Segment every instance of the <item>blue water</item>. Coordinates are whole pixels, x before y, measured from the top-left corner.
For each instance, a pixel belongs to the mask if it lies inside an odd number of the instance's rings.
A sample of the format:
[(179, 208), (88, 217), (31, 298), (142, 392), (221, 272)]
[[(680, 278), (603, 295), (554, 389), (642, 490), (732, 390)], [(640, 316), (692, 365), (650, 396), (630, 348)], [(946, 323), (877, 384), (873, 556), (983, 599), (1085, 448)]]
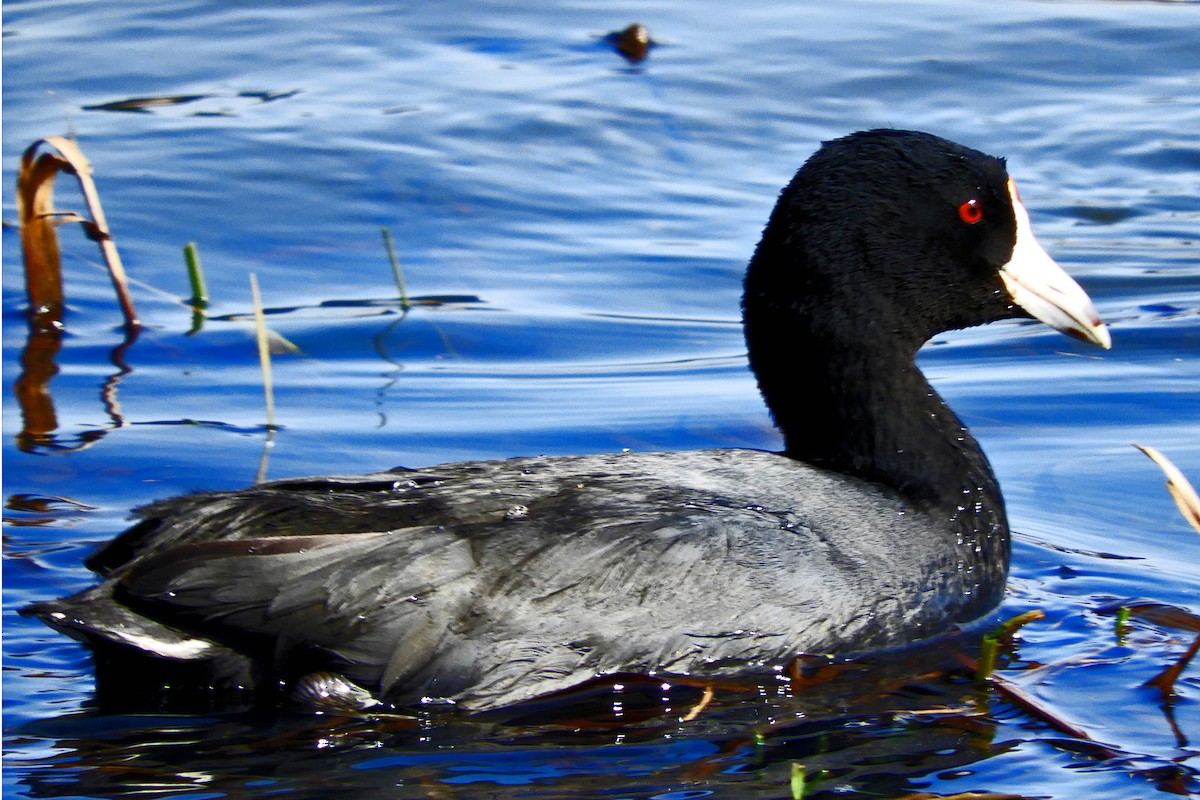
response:
[[(599, 3), (235, 4), (11, 2), (4, 4), (3, 173), (5, 220), (17, 218), (12, 192), (19, 155), (34, 139), (73, 130), (89, 158), (147, 330), (122, 354), (119, 312), (93, 243), (63, 228), (69, 316), (51, 392), (59, 426), (32, 447), (18, 448), (23, 414), (11, 390), (28, 330), (17, 232), (4, 228), (4, 797), (167, 797), (326, 796), (331, 785), (363, 797), (786, 798), (792, 763), (831, 771), (814, 796), (878, 796), (980, 790), (1066, 798), (1163, 796), (1197, 789), (1200, 671), (1190, 666), (1168, 705), (1141, 684), (1180, 656), (1194, 634), (1138, 618), (1120, 638), (1104, 605), (1140, 597), (1200, 613), (1200, 542), (1168, 499), (1158, 470), (1128, 443), (1154, 444), (1200, 483), (1200, 4), (1089, 2)], [(738, 310), (740, 275), (779, 190), (822, 139), (882, 125), (924, 129), (1008, 158), (1042, 242), (1085, 286), (1113, 328), (1115, 349), (1106, 353), (1016, 321), (939, 338), (923, 354), (923, 366), (985, 446), (1003, 485), (1018, 536), (1007, 613), (1041, 607), (1049, 618), (1026, 629), (1006, 677), (1109, 749), (1090, 749), (1008, 702), (942, 682), (915, 693), (871, 695), (855, 680), (837, 696), (792, 697), (780, 687), (725, 692), (693, 722), (679, 719), (696, 697), (674, 690), (666, 712), (632, 716), (626, 693), (601, 694), (588, 721), (340, 721), (243, 717), (109, 717), (90, 710), (90, 664), (83, 648), (14, 613), (23, 604), (88, 586), (82, 557), (123, 528), (130, 507), (186, 490), (241, 487), (254, 479), (514, 455), (779, 444), (745, 365)], [(249, 325), (249, 272), (258, 275), (273, 329), (300, 349), (274, 361), (278, 430), (268, 447), (260, 377)], [(215, 317), (193, 335), (181, 245), (199, 244)], [(400, 312), (379, 227), (395, 238), (411, 294), (474, 297)], [(643, 65), (629, 65), (600, 39), (640, 19), (659, 42)], [(203, 95), (143, 112), (83, 110), (129, 97)], [(82, 208), (66, 176), (56, 191), (61, 208)]]

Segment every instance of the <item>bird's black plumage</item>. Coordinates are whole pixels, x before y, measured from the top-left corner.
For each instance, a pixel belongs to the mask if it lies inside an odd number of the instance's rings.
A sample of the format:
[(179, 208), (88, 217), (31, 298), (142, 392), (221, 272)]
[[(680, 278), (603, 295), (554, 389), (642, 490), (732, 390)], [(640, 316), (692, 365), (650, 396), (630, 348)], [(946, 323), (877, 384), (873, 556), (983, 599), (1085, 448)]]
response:
[(514, 703), (614, 672), (717, 675), (778, 665), (803, 652), (848, 653), (909, 644), (985, 614), (1003, 596), (1010, 536), (997, 481), (976, 441), (915, 367), (918, 347), (938, 332), (1029, 314), (1107, 347), (1109, 335), (1084, 294), (1036, 245), (1003, 161), (928, 134), (880, 129), (828, 142), (809, 160), (782, 194), (747, 270), (743, 308), (750, 363), (787, 447), (783, 454), (734, 449), (473, 462), (365, 475), (273, 481), (243, 490), (178, 497), (139, 510), (140, 522), (93, 556), (89, 564), (106, 579), (91, 590), (26, 609), (95, 648), (102, 696), (119, 699), (138, 675), (163, 675), (206, 691), (274, 691), (315, 672), (337, 674), (398, 707), (437, 697), (477, 710)]

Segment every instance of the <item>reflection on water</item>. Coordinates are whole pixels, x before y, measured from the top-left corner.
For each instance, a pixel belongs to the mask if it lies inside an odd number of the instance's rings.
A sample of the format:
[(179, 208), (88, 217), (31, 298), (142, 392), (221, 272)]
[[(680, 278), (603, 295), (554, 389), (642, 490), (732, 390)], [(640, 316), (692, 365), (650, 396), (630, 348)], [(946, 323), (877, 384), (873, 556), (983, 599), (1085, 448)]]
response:
[[(611, 786), (616, 779), (628, 791), (665, 792), (681, 784), (698, 784), (720, 775), (744, 797), (778, 797), (792, 762), (802, 762), (829, 787), (850, 784), (888, 797), (918, 787), (923, 774), (967, 766), (992, 753), (995, 726), (987, 719), (985, 698), (967, 682), (933, 674), (909, 675), (895, 664), (885, 669), (845, 666), (804, 692), (780, 683), (718, 691), (715, 704), (700, 715), (685, 737), (678, 712), (696, 700), (699, 691), (654, 682), (607, 684), (579, 692), (572, 698), (474, 721), (431, 717), (358, 719), (282, 718), (266, 724), (249, 716), (138, 718), (83, 715), (27, 725), (26, 735), (61, 741), (68, 749), (38, 762), (31, 784), (40, 797), (60, 796), (55, 785), (105, 796), (114, 791), (158, 796), (193, 788), (232, 794), (269, 775), (269, 786), (285, 791), (311, 784), (319, 770), (336, 769), (341, 787), (358, 792), (377, 792), (389, 786), (409, 786), (422, 797), (472, 796), (472, 788), (486, 785), (489, 797), (556, 797), (559, 793)], [(321, 752), (320, 766), (305, 753)], [(856, 709), (848, 716), (842, 704), (849, 702)]]
[[(242, 7), (188, 0), (157, 7), (27, 1), (5, 5), (4, 179), (10, 187), (23, 148), (72, 124), (84, 145), (136, 290), (142, 333), (126, 337), (93, 242), (65, 242), (66, 330), (32, 332), (24, 315), (18, 237), (5, 228), (5, 655), (6, 797), (325, 795), (330, 784), (365, 797), (786, 797), (792, 763), (818, 777), (813, 797), (997, 790), (1031, 796), (1114, 797), (1196, 793), (1197, 667), (1185, 669), (1169, 702), (1142, 685), (1186, 653), (1192, 633), (1137, 615), (1117, 632), (1112, 603), (1139, 597), (1196, 612), (1196, 540), (1165, 495), (1157, 469), (1127, 443), (1157, 445), (1195, 479), (1200, 473), (1200, 263), (1195, 246), (1200, 207), (1200, 5), (1182, 3), (836, 4), (654, 4), (637, 9), (659, 47), (634, 67), (604, 38), (634, 21), (590, 5), (445, 4), (319, 7), (269, 1)], [(1114, 328), (1115, 349), (1098, 356), (1032, 326), (1012, 323), (941, 338), (922, 353), (922, 366), (983, 443), (998, 471), (1018, 537), (1006, 616), (1039, 607), (1048, 621), (1026, 627), (1001, 673), (1053, 714), (1095, 737), (1091, 744), (925, 660), (846, 671), (807, 695), (786, 681), (723, 691), (693, 721), (679, 721), (697, 693), (676, 684), (666, 696), (610, 687), (514, 718), (322, 719), (255, 716), (110, 716), (90, 708), (91, 667), (82, 648), (15, 614), (16, 607), (88, 585), (82, 558), (124, 526), (129, 508), (186, 490), (231, 488), (253, 482), (265, 451), (274, 477), (520, 455), (779, 444), (744, 363), (738, 305), (740, 274), (780, 188), (821, 139), (880, 124), (925, 129), (1008, 158), (1044, 245), (1084, 284)], [(272, 330), (299, 349), (274, 365), (280, 427), (266, 452), (261, 380), (246, 314), (248, 272), (259, 274)], [(194, 333), (180, 245), (195, 240), (203, 250), (212, 306)], [(414, 303), (402, 314), (379, 227), (393, 230)]]
[[(898, 658), (886, 663), (846, 663), (814, 668), (815, 678), (801, 684), (783, 679), (719, 688), (714, 703), (687, 724), (679, 714), (698, 698), (699, 690), (630, 676), (597, 683), (557, 699), (470, 719), (428, 713), (418, 717), (257, 717), (252, 715), (125, 717), (84, 713), (24, 725), (22, 737), (56, 743), (56, 751), (26, 761), (32, 797), (166, 795), (197, 789), (233, 796), (254, 788), (293, 793), (338, 775), (338, 787), (369, 798), (395, 787), (407, 787), (414, 797), (474, 797), (482, 789), (492, 798), (551, 797), (621, 787), (637, 796), (674, 797), (680, 787), (724, 786), (742, 799), (783, 797), (793, 764), (804, 764), (816, 797), (837, 796), (853, 785), (857, 796), (899, 797), (926, 787), (929, 776), (938, 775), (950, 786), (970, 787), (978, 763), (1022, 749), (1023, 738), (1004, 738), (1004, 720), (1029, 715), (1027, 709), (977, 689), (961, 670), (930, 669), (938, 661), (926, 651), (922, 660)], [(1170, 792), (1195, 788), (1193, 774), (1180, 765), (1135, 756), (1075, 737), (1048, 741), (1067, 762), (1081, 758), (1138, 776), (1146, 786)]]
[(55, 360), (61, 348), (64, 329), (59, 326), (44, 326), (31, 321), (27, 342), (20, 358), (22, 371), (12, 388), (22, 414), (23, 425), (16, 437), (17, 448), (27, 453), (72, 452), (92, 446), (110, 430), (124, 426), (117, 394), (121, 378), (132, 371), (125, 359), (127, 351), (136, 341), (140, 329), (135, 328), (127, 332), (125, 339), (110, 351), (109, 360), (117, 370), (102, 382), (100, 389), (100, 406), (111, 423), (104, 428), (82, 432), (66, 441), (55, 435), (59, 425), (49, 384), (59, 370)]
[[(121, 378), (134, 370), (126, 360), (127, 353), (135, 344), (141, 331), (140, 326), (126, 331), (124, 339), (109, 352), (108, 360), (117, 370), (102, 380), (99, 391), (100, 408), (112, 423), (103, 428), (81, 432), (68, 441), (55, 434), (59, 426), (50, 384), (59, 370), (56, 359), (62, 347), (66, 328), (60, 324), (47, 324), (41, 316), (30, 319), (28, 335), (20, 360), (22, 371), (13, 385), (15, 399), (22, 413), (23, 425), (17, 436), (17, 448), (28, 453), (70, 452), (92, 446), (110, 430), (126, 425), (117, 396)], [(396, 300), (367, 300), (325, 300), (310, 305), (266, 308), (262, 311), (267, 317), (297, 316), (300, 320), (318, 318), (322, 310), (338, 309), (338, 314), (360, 317), (389, 316), (394, 317), (373, 339), (380, 359), (393, 365), (397, 373), (403, 370), (403, 365), (387, 351), (387, 340), (407, 317), (407, 312), (398, 312)], [(410, 308), (450, 308), (475, 306), (483, 301), (472, 295), (430, 295), (408, 298)], [(199, 334), (207, 323), (250, 323), (254, 317), (251, 312), (238, 312), (212, 317), (207, 316), (199, 309), (193, 309), (193, 323), (187, 335)], [(298, 349), (284, 338), (269, 332), (273, 353), (299, 353)], [(394, 377), (379, 390), (381, 394), (395, 381)], [(155, 424), (170, 424), (166, 420)], [(452, 349), (446, 340), (447, 351)]]

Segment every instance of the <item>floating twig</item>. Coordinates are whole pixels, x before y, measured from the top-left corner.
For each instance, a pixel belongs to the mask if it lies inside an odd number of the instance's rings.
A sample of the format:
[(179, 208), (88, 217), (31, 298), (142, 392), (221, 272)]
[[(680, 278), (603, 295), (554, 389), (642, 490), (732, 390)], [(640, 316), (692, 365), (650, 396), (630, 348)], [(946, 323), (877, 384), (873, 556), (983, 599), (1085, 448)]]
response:
[[(1081, 728), (1066, 720), (1046, 707), (1018, 686), (997, 674), (992, 674), (987, 681), (988, 687), (1001, 699), (1029, 714), (1055, 730), (1089, 744), (1099, 756), (1105, 758), (1114, 756), (1116, 751), (1098, 742), (1089, 734)], [(979, 663), (965, 654), (958, 654), (958, 659), (971, 670), (979, 671)]]
[(1145, 686), (1157, 688), (1165, 699), (1169, 699), (1173, 695), (1175, 684), (1179, 676), (1188, 665), (1200, 649), (1200, 636), (1198, 636), (1183, 655), (1173, 664), (1165, 669), (1155, 677), (1145, 683)]
[(1051, 711), (1017, 685), (994, 674), (990, 680), (991, 688), (1006, 701), (1028, 713), (1060, 732), (1079, 740), (1091, 743), (1108, 757), (1116, 756), (1116, 751), (1098, 742), (1086, 731)]

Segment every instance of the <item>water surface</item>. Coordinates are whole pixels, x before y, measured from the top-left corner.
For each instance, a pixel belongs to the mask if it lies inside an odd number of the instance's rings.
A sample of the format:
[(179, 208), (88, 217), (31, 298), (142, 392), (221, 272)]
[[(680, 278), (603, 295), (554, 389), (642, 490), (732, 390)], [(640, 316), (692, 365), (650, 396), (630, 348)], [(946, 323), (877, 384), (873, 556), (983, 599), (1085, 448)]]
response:
[[(1200, 681), (1193, 665), (1167, 705), (1141, 684), (1181, 655), (1191, 634), (1137, 618), (1120, 638), (1105, 605), (1137, 597), (1200, 612), (1200, 541), (1174, 510), (1156, 468), (1128, 443), (1154, 444), (1200, 480), (1200, 6), (1193, 3), (710, 3), (392, 4), (7, 2), (4, 10), (4, 219), (17, 218), (11, 193), (20, 152), (36, 138), (73, 130), (89, 158), (147, 330), (123, 350), (118, 311), (93, 243), (64, 228), (69, 318), (51, 389), (58, 425), (50, 436), (21, 438), (23, 414), (10, 389), (4, 397), (4, 704), (6, 797), (323, 795), (330, 784), (366, 797), (786, 798), (792, 763), (831, 770), (817, 797), (981, 790), (1059, 797), (1144, 797), (1195, 790)], [(998, 471), (1018, 537), (1007, 614), (1040, 607), (1050, 618), (1027, 629), (1007, 677), (1108, 748), (1101, 753), (1005, 701), (943, 680), (864, 701), (861, 682), (815, 697), (795, 697), (782, 685), (722, 694), (696, 721), (679, 721), (695, 695), (677, 687), (642, 720), (635, 690), (604, 690), (580, 719), (347, 721), (235, 716), (119, 717), (93, 711), (89, 662), (83, 648), (14, 613), (23, 604), (88, 586), (82, 557), (123, 528), (130, 507), (186, 490), (236, 488), (255, 479), (517, 455), (779, 444), (745, 364), (738, 309), (740, 275), (779, 190), (821, 140), (876, 125), (925, 129), (1008, 158), (1043, 243), (1083, 283), (1113, 327), (1115, 349), (1102, 353), (1030, 324), (1012, 322), (937, 339), (921, 363), (981, 441)], [(300, 348), (275, 360), (278, 431), (267, 454), (260, 378), (247, 323), (249, 272), (261, 282), (273, 329)], [(18, 236), (4, 229), (4, 376), (11, 388), (27, 338)], [(215, 317), (193, 335), (180, 247), (199, 244)], [(642, 65), (629, 65), (600, 38), (639, 19), (660, 43)], [(411, 294), (458, 298), (401, 313), (379, 228), (395, 237)], [(199, 95), (196, 100), (139, 111), (83, 110), (131, 98)], [(71, 184), (60, 178), (59, 205), (79, 208)], [(890, 667), (919, 676), (921, 663)]]

